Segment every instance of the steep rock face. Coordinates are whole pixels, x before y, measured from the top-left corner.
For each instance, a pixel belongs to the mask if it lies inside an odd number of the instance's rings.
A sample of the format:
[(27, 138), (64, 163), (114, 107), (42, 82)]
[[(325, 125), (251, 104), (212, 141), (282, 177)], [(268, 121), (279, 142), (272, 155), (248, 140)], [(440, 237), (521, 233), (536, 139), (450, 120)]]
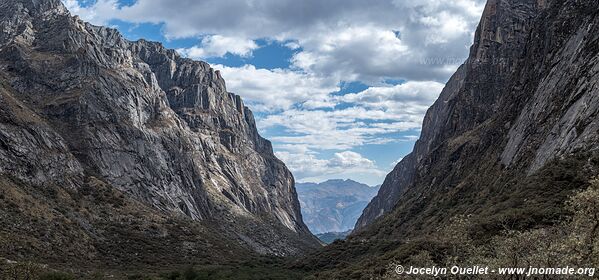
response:
[(447, 139), (461, 134), (481, 124), (497, 112), (499, 99), (507, 76), (513, 73), (515, 65), (522, 53), (530, 23), (542, 8), (536, 0), (520, 1), (511, 1), (491, 0), (487, 4), (475, 35), (474, 42), (467, 62), (458, 69), (448, 82), (437, 100), (428, 111), (424, 119), (421, 136), (412, 152), (402, 160), (386, 178), (380, 193), (366, 209), (357, 224), (357, 228), (364, 227), (378, 217), (391, 210), (397, 201), (402, 190), (413, 182), (415, 172), (431, 164), (429, 155)]
[(468, 61), (458, 69), (424, 119), (422, 134), (411, 154), (405, 157), (387, 177), (378, 194), (364, 212), (355, 227), (364, 230), (362, 237), (385, 235), (398, 237), (433, 229), (451, 215), (464, 214), (481, 214), (487, 218), (488, 229), (494, 227), (495, 219), (514, 220), (514, 225), (522, 222), (507, 211), (521, 212), (537, 222), (549, 222), (557, 215), (550, 207), (558, 207), (571, 190), (585, 185), (585, 180), (597, 172), (598, 124), (596, 116), (599, 110), (598, 69), (599, 4), (595, 1), (529, 1), (489, 0), (477, 31)]
[[(135, 199), (167, 213), (181, 213), (195, 220), (220, 220), (224, 229), (238, 234), (254, 251), (283, 255), (299, 253), (318, 244), (303, 223), (291, 173), (273, 154), (270, 143), (258, 135), (252, 113), (237, 95), (227, 92), (223, 78), (207, 64), (186, 59), (156, 43), (144, 41), (129, 42), (113, 29), (94, 26), (70, 16), (59, 0), (0, 1), (0, 76), (2, 83), (0, 137), (0, 172), (32, 185), (59, 184), (77, 188), (86, 177), (95, 176)], [(245, 220), (250, 226), (239, 228), (238, 220)], [(251, 235), (261, 231), (267, 233)]]

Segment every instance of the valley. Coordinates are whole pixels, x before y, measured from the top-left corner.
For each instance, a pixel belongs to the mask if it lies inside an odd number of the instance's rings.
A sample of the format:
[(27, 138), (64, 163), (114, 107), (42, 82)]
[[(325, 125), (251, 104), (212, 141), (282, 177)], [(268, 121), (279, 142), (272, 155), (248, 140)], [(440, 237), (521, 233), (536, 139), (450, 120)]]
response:
[[(119, 279), (427, 279), (428, 275), (407, 275), (404, 267), (455, 267), (528, 268), (581, 267), (585, 273), (570, 276), (580, 279), (594, 279), (590, 269), (599, 266), (599, 40), (599, 3), (595, 0), (489, 0), (467, 11), (481, 18), (473, 35), (463, 31), (473, 43), (462, 65), (442, 69), (453, 73), (431, 105), (425, 87), (441, 90), (440, 81), (419, 81), (414, 73), (426, 73), (412, 64), (392, 79), (382, 74), (342, 86), (343, 80), (322, 81), (316, 73), (333, 66), (317, 67), (320, 60), (334, 59), (336, 47), (351, 40), (368, 38), (366, 31), (352, 27), (336, 41), (284, 40), (257, 39), (241, 42), (219, 34), (229, 25), (246, 26), (229, 17), (201, 39), (202, 49), (167, 48), (164, 44), (184, 44), (186, 33), (166, 38), (165, 43), (127, 39), (121, 25), (124, 21), (105, 21), (109, 28), (81, 20), (89, 7), (131, 18), (149, 2), (96, 2), (88, 7), (76, 1), (44, 0), (0, 0), (0, 279), (22, 280)], [(386, 47), (400, 54), (415, 52), (408, 30), (383, 32), (376, 43), (397, 42)], [(285, 47), (288, 67), (260, 68), (245, 63), (265, 49), (276, 53)], [(255, 94), (270, 84), (280, 86), (296, 78), (303, 85), (317, 83), (339, 85), (318, 98), (318, 92), (294, 87), (279, 89), (279, 95)], [(427, 26), (436, 24), (429, 12), (442, 4), (413, 7), (399, 0), (371, 5), (380, 13), (401, 4), (416, 11)], [(366, 39), (342, 49), (341, 54), (359, 55), (364, 69), (376, 58), (376, 72), (387, 69), (386, 58), (362, 55), (358, 48), (368, 44)], [(277, 14), (257, 24), (265, 30), (288, 7), (271, 3), (250, 5), (251, 10), (274, 6)], [(185, 56), (215, 54), (221, 62), (234, 57), (241, 66), (221, 65)], [(517, 272), (487, 275), (482, 272), (467, 279), (522, 279)], [(321, 3), (314, 11), (295, 6), (291, 15), (311, 16), (331, 3)], [(344, 20), (332, 25), (323, 18), (314, 20), (316, 30), (331, 38), (323, 26), (343, 26)], [(156, 16), (152, 23), (163, 32), (174, 32), (172, 27)], [(451, 37), (421, 37), (429, 45), (442, 44)], [(359, 3), (349, 2), (334, 8), (361, 7), (359, 15), (371, 15)], [(456, 35), (459, 28), (449, 19), (443, 32)], [(285, 34), (312, 34), (294, 29), (298, 21), (285, 27)], [(380, 187), (359, 183), (360, 177), (371, 181), (382, 180)], [(352, 68), (349, 63), (332, 63), (337, 68)], [(562, 279), (554, 275), (538, 275), (539, 279)], [(437, 13), (444, 16), (457, 9), (448, 8)], [(178, 27), (183, 26), (190, 20), (182, 15)], [(467, 277), (459, 274), (441, 276), (450, 279)], [(282, 93), (292, 91), (293, 102)], [(317, 50), (326, 55), (316, 59)]]

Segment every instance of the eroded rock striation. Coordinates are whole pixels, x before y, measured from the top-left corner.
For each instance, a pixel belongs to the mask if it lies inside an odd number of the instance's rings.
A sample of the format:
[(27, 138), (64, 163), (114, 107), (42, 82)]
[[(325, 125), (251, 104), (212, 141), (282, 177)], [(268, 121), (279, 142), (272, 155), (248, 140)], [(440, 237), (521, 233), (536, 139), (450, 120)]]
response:
[[(423, 266), (485, 262), (490, 265), (499, 258), (505, 263), (529, 262), (541, 254), (536, 244), (551, 244), (548, 254), (553, 254), (557, 247), (569, 248), (567, 253), (559, 253), (540, 262), (563, 261), (577, 254), (567, 245), (550, 241), (548, 231), (562, 238), (580, 234), (563, 225), (572, 218), (567, 202), (590, 186), (589, 180), (599, 175), (599, 35), (599, 2), (592, 0), (488, 0), (467, 60), (451, 78), (438, 99), (426, 114), (421, 135), (411, 154), (405, 157), (386, 178), (377, 195), (364, 211), (351, 235), (346, 240), (333, 243), (316, 254), (299, 261), (299, 265), (312, 270), (314, 277), (367, 279), (397, 277), (396, 264), (411, 264)], [(593, 242), (585, 239), (580, 246), (587, 246)]]
[[(597, 157), (599, 145), (599, 123), (596, 118), (599, 111), (599, 4), (595, 1), (536, 1), (489, 0), (477, 30), (469, 58), (450, 79), (439, 98), (426, 114), (421, 135), (412, 153), (405, 157), (387, 177), (378, 194), (365, 210), (357, 223), (356, 228), (366, 230), (379, 219), (370, 232), (394, 232), (394, 236), (404, 236), (412, 229), (433, 229), (452, 214), (478, 214), (487, 217), (488, 229), (494, 228), (498, 218), (516, 224), (525, 223), (520, 218), (527, 217), (546, 223), (554, 219), (557, 214), (551, 207), (559, 207), (571, 190), (584, 186), (588, 178), (597, 172)], [(506, 213), (510, 211), (523, 215), (519, 218)]]
[(320, 245), (303, 224), (292, 175), (282, 162), (275, 157), (270, 143), (258, 134), (253, 115), (238, 95), (228, 92), (221, 74), (206, 63), (180, 57), (175, 51), (164, 48), (161, 44), (142, 40), (132, 42), (125, 39), (114, 29), (92, 25), (70, 15), (59, 0), (1, 0), (0, 6), (0, 174), (20, 184), (42, 188), (53, 185), (76, 192), (91, 178), (111, 186), (131, 199), (164, 213), (182, 215), (197, 221), (217, 220), (222, 230), (237, 238), (243, 245), (259, 253), (282, 255), (297, 254)]

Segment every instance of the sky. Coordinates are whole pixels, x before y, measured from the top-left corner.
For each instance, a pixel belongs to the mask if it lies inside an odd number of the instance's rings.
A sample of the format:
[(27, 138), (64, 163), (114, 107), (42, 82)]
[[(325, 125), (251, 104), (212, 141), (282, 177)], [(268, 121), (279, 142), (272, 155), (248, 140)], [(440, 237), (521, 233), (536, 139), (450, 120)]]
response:
[(115, 27), (129, 40), (145, 39), (162, 42), (166, 47), (175, 49), (183, 56), (208, 62), (222, 73), (229, 91), (241, 95), (246, 105), (254, 112), (261, 135), (272, 141), (276, 155), (284, 161), (299, 182), (319, 182), (329, 179), (351, 179), (371, 185), (380, 184), (401, 158), (410, 152), (419, 136), (423, 117), (428, 107), (435, 101), (447, 80), (466, 58), (484, 7), (484, 0), (371, 0), (178, 0), (63, 0), (70, 12), (93, 24)]

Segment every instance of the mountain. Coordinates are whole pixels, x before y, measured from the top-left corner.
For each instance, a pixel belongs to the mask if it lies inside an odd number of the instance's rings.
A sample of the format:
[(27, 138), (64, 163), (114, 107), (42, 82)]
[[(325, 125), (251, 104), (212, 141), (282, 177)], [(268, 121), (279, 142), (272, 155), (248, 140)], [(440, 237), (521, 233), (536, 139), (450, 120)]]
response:
[(59, 0), (1, 0), (0, 5), (0, 199), (0, 222), (0, 255), (11, 259), (61, 263), (149, 264), (158, 262), (177, 263), (258, 254), (285, 256), (300, 254), (321, 246), (303, 222), (292, 175), (282, 162), (275, 157), (270, 142), (258, 135), (253, 115), (238, 95), (228, 92), (221, 74), (206, 63), (183, 58), (158, 43), (126, 40), (114, 29), (92, 25), (71, 16)]
[[(596, 115), (598, 110), (596, 60), (593, 11), (583, 12), (585, 8), (596, 8), (596, 3), (591, 1), (567, 1), (561, 5), (558, 1), (504, 1), (494, 0), (487, 3), (467, 61), (451, 78), (439, 97), (426, 114), (421, 135), (412, 153), (405, 157), (386, 178), (379, 193), (365, 211), (355, 228), (363, 228), (382, 215), (405, 205), (409, 208), (424, 206), (419, 212), (440, 212), (438, 203), (445, 205), (467, 201), (469, 206), (488, 204), (488, 198), (521, 188), (529, 189), (531, 197), (546, 192), (552, 193), (551, 200), (563, 198), (559, 192), (576, 187), (562, 185), (557, 175), (544, 179), (545, 190), (519, 183), (532, 180), (555, 166), (573, 164), (568, 169), (576, 167), (591, 172), (596, 170), (592, 158), (596, 156), (598, 139)], [(565, 25), (561, 28), (544, 26), (543, 20)], [(561, 14), (581, 16), (575, 21), (566, 20)], [(544, 207), (544, 199), (539, 199), (537, 207)], [(511, 207), (522, 206), (521, 200)]]
[(338, 180), (330, 180), (320, 183), (297, 183), (296, 187), (301, 207), (302, 215), (306, 224), (311, 231), (316, 234), (332, 232), (344, 232), (351, 230), (365, 207), (378, 191), (378, 187), (373, 187), (350, 180)]
[(327, 244), (330, 244), (337, 240), (342, 240), (346, 238), (351, 232), (351, 230), (344, 232), (329, 232), (317, 234), (316, 235), (321, 241)]
[[(436, 264), (479, 262), (465, 257), (485, 250), (486, 255), (474, 255), (498, 263), (513, 252), (519, 252), (519, 259), (512, 262), (511, 266), (524, 260), (535, 262), (534, 257), (546, 253), (525, 249), (530, 243), (541, 251), (543, 241), (567, 237), (587, 231), (575, 223), (570, 226), (569, 221), (584, 219), (584, 215), (567, 218), (574, 213), (594, 213), (580, 206), (580, 202), (590, 209), (596, 205), (591, 195), (583, 200), (571, 201), (583, 190), (590, 188), (589, 180), (599, 174), (599, 26), (599, 2), (592, 0), (488, 0), (467, 60), (454, 74), (425, 116), (421, 135), (412, 152), (402, 160), (386, 178), (377, 195), (364, 211), (349, 238), (305, 260), (304, 266), (320, 271), (319, 277), (335, 279), (344, 276), (367, 279), (384, 274), (390, 259), (405, 263), (419, 260), (426, 266)], [(597, 231), (588, 232), (592, 248)], [(592, 251), (588, 254), (572, 261), (586, 259), (597, 254)], [(563, 254), (563, 260), (575, 256), (572, 252)], [(568, 243), (561, 248), (573, 248), (580, 245)], [(451, 238), (462, 241), (456, 244)]]

